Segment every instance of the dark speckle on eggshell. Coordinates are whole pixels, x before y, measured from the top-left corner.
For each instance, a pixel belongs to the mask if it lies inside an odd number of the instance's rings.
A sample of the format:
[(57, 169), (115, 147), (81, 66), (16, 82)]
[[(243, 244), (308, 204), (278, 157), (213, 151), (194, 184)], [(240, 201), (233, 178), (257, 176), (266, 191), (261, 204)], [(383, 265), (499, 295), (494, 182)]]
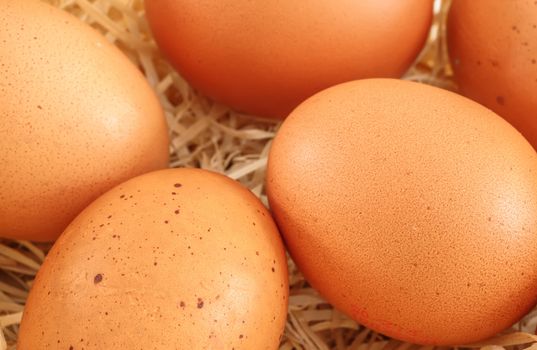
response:
[(103, 279), (103, 275), (101, 274), (97, 274), (96, 276), (95, 274), (94, 280), (94, 284), (99, 284)]

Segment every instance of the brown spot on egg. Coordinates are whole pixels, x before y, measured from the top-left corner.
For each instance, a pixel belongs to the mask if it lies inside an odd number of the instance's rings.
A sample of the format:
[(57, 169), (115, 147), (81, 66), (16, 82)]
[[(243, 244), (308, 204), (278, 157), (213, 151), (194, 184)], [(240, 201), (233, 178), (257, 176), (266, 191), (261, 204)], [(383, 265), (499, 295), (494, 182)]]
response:
[(204, 301), (200, 298), (198, 298), (197, 301), (197, 308), (199, 309), (203, 308), (204, 304)]
[(97, 274), (96, 276), (95, 274), (94, 280), (94, 284), (99, 284), (103, 279), (103, 275), (101, 274)]
[(175, 188), (179, 188), (183, 185), (179, 183), (175, 183), (174, 186)]

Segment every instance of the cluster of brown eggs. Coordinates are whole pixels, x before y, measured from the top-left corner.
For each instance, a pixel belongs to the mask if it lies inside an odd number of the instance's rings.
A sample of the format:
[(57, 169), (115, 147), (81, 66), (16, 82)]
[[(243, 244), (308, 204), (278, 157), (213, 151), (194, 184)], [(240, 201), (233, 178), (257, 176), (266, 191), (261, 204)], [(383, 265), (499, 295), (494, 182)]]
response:
[(285, 247), (309, 282), (331, 303), (357, 321), (388, 336), (418, 344), (461, 345), (484, 339), (510, 326), (535, 306), (537, 283), (537, 155), (531, 145), (537, 143), (537, 3), (533, 1), (453, 1), (448, 23), (449, 50), (459, 91), (477, 102), (439, 88), (398, 80), (420, 52), (431, 24), (432, 0), (339, 2), (183, 1), (155, 0), (146, 1), (147, 16), (159, 47), (182, 75), (201, 92), (240, 111), (284, 120), (271, 148), (266, 181), (271, 213), (250, 192), (223, 176), (196, 169), (167, 169), (169, 137), (160, 104), (141, 74), (114, 46), (81, 22), (58, 10), (34, 0), (0, 1), (0, 141), (3, 170), (0, 174), (0, 233), (3, 237), (44, 241), (57, 239), (38, 276), (29, 298), (20, 331), (18, 349), (173, 349), (275, 349), (285, 323), (288, 289)]

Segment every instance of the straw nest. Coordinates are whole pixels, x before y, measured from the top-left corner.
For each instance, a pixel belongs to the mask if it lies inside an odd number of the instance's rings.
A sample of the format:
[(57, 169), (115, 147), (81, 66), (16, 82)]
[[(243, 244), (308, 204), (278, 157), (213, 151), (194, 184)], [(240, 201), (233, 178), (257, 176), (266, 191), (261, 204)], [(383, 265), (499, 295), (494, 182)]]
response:
[[(170, 151), (172, 167), (199, 167), (223, 173), (247, 186), (266, 204), (263, 183), (268, 150), (279, 124), (275, 121), (238, 114), (221, 105), (212, 103), (198, 94), (171, 68), (158, 51), (151, 37), (144, 17), (142, 0), (46, 0), (54, 5), (80, 18), (103, 33), (108, 39), (119, 47), (139, 66), (158, 95), (165, 110), (171, 137)], [(433, 349), (389, 339), (356, 323), (331, 307), (304, 280), (290, 259), (290, 296), (288, 318), (280, 350), (302, 349), (315, 350), (396, 350)], [(0, 319), (0, 350), (15, 349), (18, 328), (28, 291), (50, 245), (18, 241), (1, 241), (0, 246)], [(451, 73), (446, 55), (444, 22), (449, 0), (436, 0), (434, 23), (426, 46), (414, 65), (405, 76), (405, 79), (419, 81), (453, 90), (455, 86), (450, 80)], [(505, 333), (473, 347), (490, 350), (531, 348), (537, 350), (537, 336), (533, 335), (537, 322), (537, 308)]]

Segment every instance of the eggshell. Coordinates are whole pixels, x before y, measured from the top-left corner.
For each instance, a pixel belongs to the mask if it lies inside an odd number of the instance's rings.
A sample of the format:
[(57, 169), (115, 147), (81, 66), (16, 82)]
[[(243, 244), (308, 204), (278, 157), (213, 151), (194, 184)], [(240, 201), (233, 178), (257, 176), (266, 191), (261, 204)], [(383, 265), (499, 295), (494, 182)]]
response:
[(509, 124), (489, 110), (462, 96), (433, 87), (411, 82), (386, 79), (372, 79), (342, 84), (319, 93), (301, 104), (283, 124), (273, 143), (268, 163), (267, 190), (271, 208), (293, 258), (309, 282), (334, 305), (362, 324), (391, 337), (420, 344), (465, 344), (486, 338), (510, 326), (532, 308), (537, 300), (537, 155), (524, 138)]
[(304, 99), (323, 89), (341, 82), (368, 77), (400, 77), (412, 63), (424, 44), (432, 18), (432, 0), (370, 0), (360, 1), (350, 0), (328, 1), (321, 0), (295, 1), (201, 0), (197, 1), (175, 0), (149, 0), (145, 2), (148, 20), (157, 43), (178, 71), (199, 91), (242, 112), (271, 117), (283, 118)]
[(448, 16), (448, 39), (449, 51), (456, 81), (462, 94), (488, 107), (506, 119), (522, 133), (535, 148), (537, 145), (537, 2), (533, 0), (475, 0), (469, 1), (454, 0)]
[(0, 0), (0, 151), (0, 236), (5, 237), (43, 241), (55, 239), (81, 210), (102, 193), (126, 179), (153, 170), (166, 167), (168, 162), (168, 141), (166, 123), (158, 100), (136, 67), (117, 49), (98, 33), (72, 16), (39, 1), (23, 0), (12, 1)]
[(168, 169), (140, 176), (122, 184), (103, 195), (82, 212), (60, 237), (45, 260), (30, 293), (22, 321), (17, 350), (81, 349), (276, 349), (285, 323), (288, 293), (286, 256), (277, 229), (267, 210), (253, 194), (239, 184), (221, 175), (197, 169)]

